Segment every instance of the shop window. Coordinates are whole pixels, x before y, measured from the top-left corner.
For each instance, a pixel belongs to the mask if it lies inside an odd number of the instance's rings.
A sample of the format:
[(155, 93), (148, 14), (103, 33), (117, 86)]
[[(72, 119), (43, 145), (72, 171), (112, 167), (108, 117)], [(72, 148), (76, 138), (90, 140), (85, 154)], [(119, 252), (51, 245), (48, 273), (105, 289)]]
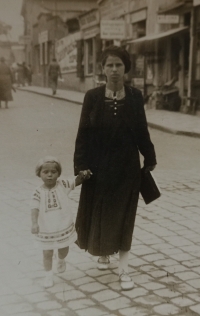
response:
[(85, 41), (85, 58), (86, 60), (85, 67), (86, 65), (85, 69), (85, 73), (86, 75), (90, 75), (93, 74), (94, 66), (94, 57), (93, 59), (94, 53), (94, 48), (93, 39), (89, 39)]
[(143, 37), (146, 35), (146, 20), (145, 20), (132, 24), (132, 38), (134, 39), (138, 38)]
[(82, 78), (84, 77), (84, 41), (82, 40), (78, 40), (77, 43), (77, 77)]

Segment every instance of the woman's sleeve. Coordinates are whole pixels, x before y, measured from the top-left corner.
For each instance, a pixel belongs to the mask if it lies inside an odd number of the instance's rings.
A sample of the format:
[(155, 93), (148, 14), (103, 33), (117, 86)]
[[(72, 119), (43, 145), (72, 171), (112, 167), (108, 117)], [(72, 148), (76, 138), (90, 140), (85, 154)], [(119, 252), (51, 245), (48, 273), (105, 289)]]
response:
[(138, 91), (137, 100), (137, 112), (136, 133), (136, 140), (140, 153), (143, 155), (144, 159), (144, 167), (145, 167), (157, 164), (155, 151), (153, 143), (151, 142), (150, 135), (148, 129), (145, 111), (144, 108), (144, 104), (143, 97), (140, 91)]
[(92, 105), (93, 104), (91, 95), (88, 90), (85, 96), (82, 109), (78, 131), (75, 144), (74, 161), (74, 175), (78, 175), (79, 171), (88, 169), (88, 165), (87, 158), (89, 142), (90, 122), (89, 116), (91, 111)]

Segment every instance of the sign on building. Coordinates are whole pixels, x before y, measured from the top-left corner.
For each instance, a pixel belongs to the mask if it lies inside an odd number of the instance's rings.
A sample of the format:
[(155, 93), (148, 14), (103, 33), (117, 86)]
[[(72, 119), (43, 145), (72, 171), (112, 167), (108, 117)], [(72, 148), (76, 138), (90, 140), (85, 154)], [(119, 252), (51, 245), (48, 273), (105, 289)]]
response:
[(116, 40), (122, 40), (126, 38), (126, 34), (125, 21), (121, 20), (101, 20), (100, 27), (100, 33), (101, 39)]
[(161, 24), (178, 24), (180, 19), (179, 15), (158, 15), (157, 18), (157, 22)]
[(38, 39), (39, 44), (40, 44), (44, 43), (48, 41), (48, 31), (46, 31), (48, 30), (44, 31), (40, 33), (39, 32)]
[(76, 41), (81, 39), (81, 35), (80, 32), (76, 32), (78, 33), (71, 34), (61, 39), (56, 42), (55, 52), (56, 58), (59, 63), (61, 70), (62, 73), (75, 72), (76, 72), (77, 62), (77, 45)]

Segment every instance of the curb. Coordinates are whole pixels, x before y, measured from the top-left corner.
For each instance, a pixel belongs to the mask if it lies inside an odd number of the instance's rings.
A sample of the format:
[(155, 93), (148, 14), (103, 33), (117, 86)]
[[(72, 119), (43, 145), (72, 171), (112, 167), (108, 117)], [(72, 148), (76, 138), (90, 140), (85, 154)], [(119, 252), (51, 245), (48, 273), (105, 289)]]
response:
[(165, 127), (154, 123), (148, 122), (148, 126), (154, 129), (155, 129), (168, 133), (176, 135), (186, 136), (196, 138), (200, 138), (200, 133), (185, 131), (181, 130), (177, 130)]
[(66, 97), (62, 97), (55, 95), (55, 96), (41, 92), (36, 91), (28, 90), (17, 88), (17, 90), (25, 92), (34, 93), (36, 94), (45, 96), (51, 98), (61, 100), (70, 102), (75, 103), (79, 105), (83, 105), (81, 104), (83, 103), (77, 100), (70, 99)]
[[(176, 135), (186, 136), (196, 138), (200, 138), (200, 133), (185, 131), (177, 130), (153, 123), (150, 122), (149, 123), (147, 119), (148, 126), (151, 128), (155, 129), (168, 133)], [(64, 97), (55, 96), (41, 92), (36, 91), (28, 90), (17, 88), (17, 90), (33, 93), (55, 99), (71, 102), (80, 105), (82, 105), (82, 102)]]

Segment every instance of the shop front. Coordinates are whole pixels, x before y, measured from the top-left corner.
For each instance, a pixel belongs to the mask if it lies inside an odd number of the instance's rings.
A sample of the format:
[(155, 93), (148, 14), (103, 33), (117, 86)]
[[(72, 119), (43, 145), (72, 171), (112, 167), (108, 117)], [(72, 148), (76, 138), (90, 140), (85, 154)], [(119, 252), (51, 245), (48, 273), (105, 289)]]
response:
[(99, 24), (100, 22), (99, 13), (97, 9), (93, 9), (79, 16), (79, 20), (80, 28), (82, 36), (81, 40), (77, 42), (78, 47), (77, 70), (77, 75), (80, 79), (81, 90), (86, 91), (94, 87), (98, 84), (98, 75), (101, 75), (100, 57), (102, 49), (101, 45), (100, 34), (100, 28)]

